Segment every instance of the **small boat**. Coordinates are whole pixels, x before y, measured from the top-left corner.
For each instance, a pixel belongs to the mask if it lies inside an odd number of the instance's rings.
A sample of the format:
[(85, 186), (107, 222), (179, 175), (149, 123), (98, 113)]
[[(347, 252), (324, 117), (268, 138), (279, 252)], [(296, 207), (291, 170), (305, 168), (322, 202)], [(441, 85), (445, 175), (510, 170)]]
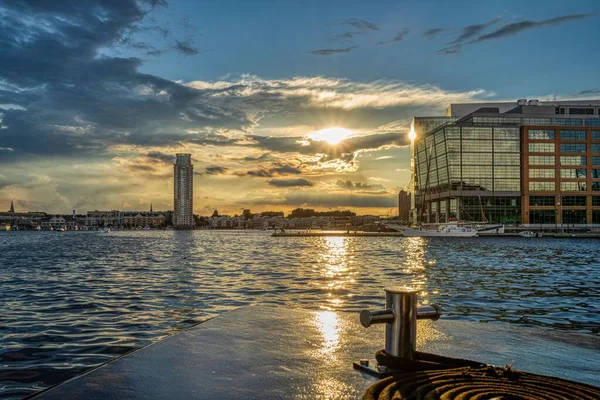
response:
[(523, 231), (519, 233), (519, 236), (528, 238), (532, 238), (543, 237), (543, 233), (541, 232)]
[(143, 229), (144, 230), (151, 230), (150, 226), (146, 225)]
[(65, 227), (57, 227), (59, 228), (55, 229), (55, 231), (60, 232), (64, 232), (66, 231)]
[(389, 224), (387, 228), (402, 232), (404, 236), (409, 237), (474, 237), (478, 236), (478, 232), (476, 229), (469, 227), (462, 227), (455, 223), (449, 223), (447, 224), (435, 224), (427, 225), (424, 227), (419, 227), (418, 229), (412, 228), (406, 226)]
[(105, 233), (110, 233), (111, 231), (111, 229), (109, 228), (103, 228), (102, 232)]

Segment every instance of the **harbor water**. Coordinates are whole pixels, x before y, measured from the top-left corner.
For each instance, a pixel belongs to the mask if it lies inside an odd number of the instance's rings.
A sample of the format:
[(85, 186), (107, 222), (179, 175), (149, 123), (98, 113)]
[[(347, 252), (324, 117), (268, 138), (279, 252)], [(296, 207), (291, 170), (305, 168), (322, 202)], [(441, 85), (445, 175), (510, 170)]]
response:
[(296, 237), (272, 238), (269, 232), (236, 231), (122, 231), (118, 232), (0, 232), (0, 398), (19, 398), (65, 380), (128, 351), (144, 346), (186, 327), (240, 306), (255, 304), (292, 306), (300, 308), (356, 312), (364, 308), (382, 306), (382, 287), (401, 284), (414, 286), (422, 290), (421, 303), (434, 302), (442, 307), (444, 318), (489, 323), (536, 326), (600, 336), (600, 241), (596, 239), (509, 238)]

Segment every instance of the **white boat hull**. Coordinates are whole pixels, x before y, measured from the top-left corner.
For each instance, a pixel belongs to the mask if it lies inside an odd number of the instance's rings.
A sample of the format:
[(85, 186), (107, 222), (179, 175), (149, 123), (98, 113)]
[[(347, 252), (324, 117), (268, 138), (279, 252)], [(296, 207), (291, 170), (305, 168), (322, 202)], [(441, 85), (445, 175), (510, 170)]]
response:
[(473, 229), (459, 227), (450, 229), (440, 230), (419, 230), (403, 226), (397, 225), (389, 225), (386, 227), (402, 232), (404, 236), (409, 237), (475, 237), (478, 235), (478, 231)]

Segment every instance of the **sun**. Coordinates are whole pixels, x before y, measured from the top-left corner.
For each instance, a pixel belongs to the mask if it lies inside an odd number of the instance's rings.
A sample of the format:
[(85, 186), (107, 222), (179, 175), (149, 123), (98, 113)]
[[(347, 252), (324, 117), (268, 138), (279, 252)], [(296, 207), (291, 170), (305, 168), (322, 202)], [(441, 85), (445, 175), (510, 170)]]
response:
[(325, 141), (333, 145), (337, 144), (353, 135), (353, 133), (351, 130), (339, 127), (330, 127), (312, 133), (307, 136), (314, 140), (321, 141)]

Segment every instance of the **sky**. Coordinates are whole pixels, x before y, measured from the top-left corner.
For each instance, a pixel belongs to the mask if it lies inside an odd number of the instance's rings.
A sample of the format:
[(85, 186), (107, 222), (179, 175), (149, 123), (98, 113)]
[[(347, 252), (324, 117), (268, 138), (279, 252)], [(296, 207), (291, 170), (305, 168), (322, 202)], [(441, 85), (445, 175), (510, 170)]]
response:
[(554, 99), (599, 99), (600, 93), (599, 55), (596, 40), (600, 33), (600, 3), (596, 1), (555, 2), (545, 1), (348, 1), (321, 0), (285, 1), (93, 0), (31, 1), (0, 1), (0, 211), (14, 201), (17, 211), (84, 212), (97, 209), (147, 210), (152, 202), (154, 210), (172, 210), (174, 153), (192, 153), (195, 173), (194, 208), (198, 214), (240, 214), (245, 207), (255, 212), (303, 207), (321, 210), (349, 209), (361, 214), (394, 215), (398, 190), (409, 187), (410, 152), (407, 134), (412, 116), (443, 115), (450, 102), (512, 101), (521, 98)]

